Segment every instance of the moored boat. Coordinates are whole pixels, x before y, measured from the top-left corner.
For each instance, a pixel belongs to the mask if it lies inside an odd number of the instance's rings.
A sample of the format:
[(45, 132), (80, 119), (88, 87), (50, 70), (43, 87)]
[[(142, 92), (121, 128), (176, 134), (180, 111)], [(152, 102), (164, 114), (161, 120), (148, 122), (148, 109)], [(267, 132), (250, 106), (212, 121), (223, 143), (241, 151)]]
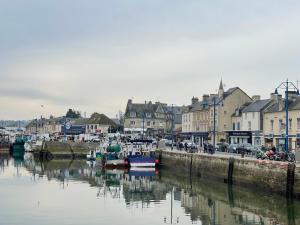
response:
[(118, 144), (113, 144), (115, 145), (110, 145), (106, 148), (106, 152), (104, 155), (103, 163), (103, 167), (110, 168), (123, 168), (128, 166), (128, 163), (125, 156), (124, 152), (122, 152), (121, 146)]
[(155, 155), (155, 151), (153, 151), (151, 143), (153, 142), (150, 140), (133, 140), (132, 139), (130, 148), (128, 149), (127, 158), (130, 167), (156, 167), (159, 163)]
[(24, 144), (25, 146), (25, 140), (21, 137), (16, 137), (15, 141), (12, 146), (12, 156), (15, 158), (21, 158), (23, 159), (25, 153), (25, 149)]

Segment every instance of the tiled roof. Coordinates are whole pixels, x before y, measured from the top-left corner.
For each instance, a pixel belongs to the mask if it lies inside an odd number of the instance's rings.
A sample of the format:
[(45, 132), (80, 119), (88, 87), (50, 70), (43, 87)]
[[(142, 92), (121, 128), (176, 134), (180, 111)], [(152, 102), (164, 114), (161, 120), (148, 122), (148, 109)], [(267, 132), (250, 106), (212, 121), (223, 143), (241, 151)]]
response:
[(269, 105), (272, 101), (271, 99), (267, 99), (263, 100), (258, 100), (252, 103), (248, 106), (244, 108), (242, 112), (244, 113), (249, 112), (259, 112)]
[[(285, 110), (285, 103), (284, 99), (277, 101), (273, 103), (270, 107), (267, 108), (266, 113), (280, 112)], [(300, 98), (299, 96), (289, 100), (288, 106), (289, 110), (300, 110)]]

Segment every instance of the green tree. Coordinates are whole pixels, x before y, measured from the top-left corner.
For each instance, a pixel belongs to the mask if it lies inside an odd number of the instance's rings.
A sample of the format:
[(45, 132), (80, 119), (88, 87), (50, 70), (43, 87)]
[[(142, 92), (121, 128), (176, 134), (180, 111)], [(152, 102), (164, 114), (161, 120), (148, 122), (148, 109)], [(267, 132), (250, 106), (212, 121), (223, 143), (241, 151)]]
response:
[(81, 115), (79, 111), (75, 111), (74, 109), (69, 109), (66, 114), (66, 117), (69, 118), (81, 118)]

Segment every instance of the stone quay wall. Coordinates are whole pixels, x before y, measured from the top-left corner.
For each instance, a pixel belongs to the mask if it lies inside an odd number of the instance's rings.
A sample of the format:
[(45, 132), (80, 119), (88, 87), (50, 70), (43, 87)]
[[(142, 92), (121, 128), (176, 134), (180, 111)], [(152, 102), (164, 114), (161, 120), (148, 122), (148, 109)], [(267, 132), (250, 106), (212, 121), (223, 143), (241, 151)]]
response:
[(295, 197), (300, 198), (300, 168), (293, 163), (251, 159), (237, 157), (227, 156), (201, 154), (196, 154), (174, 151), (166, 151), (160, 150), (156, 153), (160, 161), (162, 169), (170, 171), (173, 173), (182, 175), (193, 178), (209, 179), (231, 184), (243, 186), (251, 188), (258, 188), (263, 190), (287, 195), (289, 197)]

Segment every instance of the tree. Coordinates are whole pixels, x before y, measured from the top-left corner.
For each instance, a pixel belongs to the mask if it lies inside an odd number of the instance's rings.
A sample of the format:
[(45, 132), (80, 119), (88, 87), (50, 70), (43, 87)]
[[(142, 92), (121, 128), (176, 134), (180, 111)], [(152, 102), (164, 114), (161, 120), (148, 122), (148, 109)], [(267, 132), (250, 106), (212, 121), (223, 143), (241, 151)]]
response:
[(75, 111), (74, 109), (69, 109), (66, 114), (66, 117), (69, 118), (81, 118), (81, 115), (79, 111)]

